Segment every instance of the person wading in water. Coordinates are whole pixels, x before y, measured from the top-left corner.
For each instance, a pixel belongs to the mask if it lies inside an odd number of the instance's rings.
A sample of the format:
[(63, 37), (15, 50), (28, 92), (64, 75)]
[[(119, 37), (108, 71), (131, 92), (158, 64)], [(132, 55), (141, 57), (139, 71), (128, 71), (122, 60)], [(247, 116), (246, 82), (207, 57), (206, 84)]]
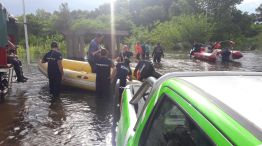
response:
[(62, 56), (60, 52), (59, 53), (58, 43), (56, 42), (52, 42), (51, 45), (51, 50), (43, 56), (42, 63), (44, 63), (48, 62), (48, 70), (47, 68), (49, 82), (50, 94), (51, 94), (56, 98), (60, 96), (60, 90), (61, 82), (63, 78), (64, 73), (63, 72), (62, 60)]

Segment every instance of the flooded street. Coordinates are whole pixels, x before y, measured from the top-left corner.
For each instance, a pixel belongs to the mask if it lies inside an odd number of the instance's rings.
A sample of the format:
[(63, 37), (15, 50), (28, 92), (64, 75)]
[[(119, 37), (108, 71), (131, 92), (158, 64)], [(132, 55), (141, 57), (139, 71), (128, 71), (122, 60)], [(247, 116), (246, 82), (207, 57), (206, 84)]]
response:
[[(26, 83), (13, 83), (13, 88), (9, 95), (7, 96), (5, 101), (0, 103), (0, 145), (20, 145), (24, 146), (39, 145), (46, 146), (69, 145), (104, 146), (109, 146), (114, 145), (113, 141), (115, 133), (115, 127), (114, 123), (115, 113), (115, 105), (112, 99), (97, 99), (94, 97), (94, 93), (81, 90), (74, 89), (67, 87), (63, 87), (61, 98), (57, 100), (52, 101), (49, 95), (48, 84), (47, 78), (45, 77), (38, 71), (37, 64), (31, 64), (29, 67), (24, 69), (25, 75), (30, 78)], [(262, 53), (247, 52), (243, 53), (244, 57), (236, 62), (231, 62), (226, 64), (216, 63), (209, 63), (196, 60), (190, 60), (186, 54), (166, 54), (161, 65), (157, 70), (162, 73), (177, 71), (181, 72), (190, 71), (262, 71)]]
[(262, 52), (244, 52), (243, 55), (244, 57), (240, 59), (233, 62), (223, 63), (219, 62), (213, 63), (206, 62), (198, 60), (190, 60), (188, 55), (186, 54), (171, 54), (173, 55), (167, 54), (166, 56), (163, 60), (162, 64), (159, 70), (157, 71), (164, 73), (170, 72), (174, 72), (197, 71), (248, 71), (261, 72), (262, 70)]
[(113, 103), (109, 100), (101, 99), (97, 99), (94, 97), (94, 93), (63, 87), (61, 98), (58, 100), (52, 101), (49, 95), (48, 84), (47, 79), (38, 70), (35, 64), (30, 66), (32, 72), (26, 74), (30, 79), (25, 83), (14, 83), (10, 94), (3, 103), (0, 103), (0, 145), (41, 145), (45, 146), (62, 145), (112, 145), (111, 134), (111, 128), (113, 125)]

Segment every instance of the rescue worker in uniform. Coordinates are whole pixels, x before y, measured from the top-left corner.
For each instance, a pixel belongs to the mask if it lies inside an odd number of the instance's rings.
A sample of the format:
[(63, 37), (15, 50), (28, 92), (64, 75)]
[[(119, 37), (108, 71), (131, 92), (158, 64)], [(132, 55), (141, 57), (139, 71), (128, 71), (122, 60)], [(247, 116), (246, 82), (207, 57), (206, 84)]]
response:
[(159, 63), (161, 62), (161, 57), (163, 56), (164, 58), (164, 53), (163, 49), (160, 44), (161, 43), (157, 43), (157, 45), (154, 49), (152, 53), (153, 61), (155, 64), (156, 62)]
[(135, 76), (137, 80), (142, 81), (147, 78), (151, 76), (156, 77), (154, 78), (159, 78), (161, 75), (155, 71), (154, 67), (152, 62), (148, 60), (140, 60), (136, 66), (134, 72), (134, 76)]
[(124, 90), (125, 85), (126, 87), (127, 76), (129, 80), (132, 80), (132, 73), (129, 63), (130, 65), (130, 60), (126, 58), (126, 59), (121, 58), (120, 63), (119, 61), (113, 71), (112, 76), (115, 77), (115, 76), (117, 77), (115, 78), (120, 80), (119, 89), (118, 88), (119, 94), (118, 93), (119, 97), (119, 104), (121, 101), (121, 97)]
[(114, 66), (112, 60), (107, 57), (108, 51), (105, 49), (99, 49), (102, 50), (98, 52), (100, 52), (100, 55), (97, 55), (99, 53), (97, 52), (93, 55), (96, 55), (95, 60), (96, 74), (96, 96), (99, 97), (105, 97), (110, 95), (110, 81), (111, 75), (110, 77), (111, 70)]
[(100, 49), (100, 45), (103, 39), (103, 35), (99, 34), (96, 34), (96, 37), (92, 40), (91, 40), (88, 52), (88, 61), (91, 67), (93, 73), (94, 73), (96, 72), (95, 63), (96, 65), (95, 60), (95, 54), (97, 54), (101, 48)]
[(42, 63), (44, 63), (48, 62), (48, 69), (47, 69), (49, 81), (50, 94), (52, 94), (55, 98), (60, 96), (60, 90), (61, 82), (63, 78), (64, 73), (63, 72), (62, 60), (62, 56), (60, 52), (59, 53), (58, 43), (56, 42), (52, 42), (51, 45), (51, 50), (43, 56)]

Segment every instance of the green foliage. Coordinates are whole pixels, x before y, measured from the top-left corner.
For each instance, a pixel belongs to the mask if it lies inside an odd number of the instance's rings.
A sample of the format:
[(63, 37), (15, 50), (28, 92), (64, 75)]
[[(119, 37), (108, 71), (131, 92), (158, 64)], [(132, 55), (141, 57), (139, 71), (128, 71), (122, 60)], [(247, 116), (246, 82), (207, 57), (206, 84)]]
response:
[[(55, 35), (49, 36), (45, 36), (41, 37), (32, 35), (30, 35), (29, 39), (30, 47), (29, 49), (30, 53), (30, 57), (32, 61), (38, 61), (38, 59), (42, 58), (44, 54), (48, 52), (51, 48), (50, 49), (50, 45), (52, 41), (56, 41), (59, 43), (59, 47), (61, 52), (63, 55), (64, 57), (66, 54), (66, 49), (65, 42), (62, 35), (56, 34)], [(26, 56), (26, 51), (24, 41), (21, 41), (19, 45), (18, 54), (20, 57), (25, 58)]]
[[(117, 30), (122, 30), (129, 31), (131, 35), (125, 39), (125, 43), (132, 45), (137, 41), (144, 42), (150, 42), (154, 44), (159, 43), (167, 49), (177, 49), (186, 48), (195, 41), (204, 43), (210, 40), (217, 41), (230, 39), (236, 41), (240, 48), (248, 48), (253, 45), (258, 47), (261, 43), (261, 35), (262, 29), (260, 25), (253, 25), (251, 21), (261, 16), (261, 4), (257, 9), (257, 15), (251, 15), (242, 12), (236, 9), (236, 5), (244, 0), (117, 0), (115, 3), (115, 26)], [(39, 10), (34, 14), (27, 15), (30, 48), (33, 53), (40, 54), (47, 51), (51, 40), (56, 40), (62, 43), (62, 53), (66, 53), (65, 44), (69, 45), (68, 47), (75, 47), (68, 44), (68, 36), (73, 36), (79, 32), (102, 30), (109, 30), (111, 27), (110, 4), (105, 4), (92, 11), (86, 11), (80, 10), (70, 11), (66, 3), (62, 3), (58, 11), (50, 13), (43, 10)], [(20, 42), (24, 41), (24, 34), (22, 22), (19, 28)], [(89, 42), (93, 35), (85, 35), (85, 42)], [(22, 15), (17, 21), (23, 22)], [(20, 43), (21, 47), (25, 44)]]
[(140, 25), (147, 26), (154, 23), (155, 21), (159, 20), (163, 21), (165, 17), (165, 13), (163, 8), (160, 6), (150, 6), (152, 7), (147, 7), (142, 9), (139, 15), (136, 15), (136, 19), (134, 19), (136, 23)]
[(94, 30), (107, 28), (109, 27), (108, 24), (106, 24), (102, 22), (90, 19), (80, 19), (78, 20), (77, 20), (73, 23), (71, 27), (73, 31), (89, 31)]
[(150, 37), (149, 37), (150, 35), (148, 29), (145, 27), (139, 26), (141, 27), (134, 27), (131, 32), (132, 34), (132, 36), (128, 38), (125, 39), (124, 43), (129, 44), (131, 50), (135, 48), (131, 47), (134, 46), (137, 41), (138, 43), (138, 41), (142, 43), (145, 42), (150, 41)]
[(255, 39), (256, 40), (253, 45), (254, 46), (256, 47), (253, 49), (258, 49), (262, 50), (262, 32), (260, 33), (258, 33), (260, 34), (256, 36)]
[(166, 48), (172, 48), (176, 45), (174, 44), (182, 40), (181, 34), (179, 30), (179, 24), (171, 20), (172, 21), (170, 21), (163, 23), (156, 23), (156, 27), (151, 33), (151, 42), (153, 42), (153, 44), (160, 43)]
[(258, 34), (259, 32), (262, 33), (262, 24), (252, 24), (251, 27), (252, 29), (257, 31)]
[(232, 22), (237, 25), (234, 26), (235, 29), (236, 27), (236, 31), (243, 35), (248, 37), (252, 37), (253, 33), (251, 27), (252, 23), (252, 19), (247, 13), (241, 14), (243, 13), (239, 10), (237, 11), (233, 11), (233, 15)]
[(197, 3), (197, 1), (193, 0), (176, 0), (176, 2), (174, 2), (170, 5), (168, 11), (169, 9), (169, 17), (183, 15), (187, 15), (198, 14), (202, 12)]
[(130, 31), (134, 26), (133, 22), (129, 19), (126, 19), (126, 18), (122, 16), (119, 16), (115, 18), (116, 20), (115, 19), (116, 25), (115, 26), (117, 30), (119, 30)]
[(252, 27), (252, 29), (256, 30), (256, 34), (257, 33), (255, 36), (248, 38), (244, 38), (244, 40), (241, 44), (240, 46), (242, 47), (240, 48), (253, 50), (257, 49), (262, 50), (262, 24), (257, 24), (255, 25), (250, 26)]
[(58, 31), (64, 34), (69, 32), (67, 31), (70, 31), (70, 27), (72, 23), (73, 20), (72, 20), (69, 8), (68, 9), (68, 4), (66, 3), (62, 3), (60, 7), (60, 11), (59, 12), (55, 12), (54, 14), (53, 21), (53, 28)]
[(261, 24), (259, 25), (253, 24), (252, 23), (251, 28), (254, 32), (252, 33), (256, 34), (251, 36), (253, 37), (247, 37), (244, 35), (238, 35), (234, 37), (234, 40), (236, 43), (237, 44), (235, 49), (240, 50), (253, 50), (258, 49), (262, 50), (262, 26)]
[(177, 43), (184, 42), (188, 42), (192, 44), (195, 41), (200, 42), (204, 42), (207, 40), (209, 40), (212, 34), (213, 30), (213, 24), (207, 21), (206, 17), (202, 15), (196, 15), (198, 16), (190, 15), (184, 15), (182, 16), (174, 17), (169, 21), (163, 22), (165, 23), (157, 22), (154, 24), (154, 28), (150, 33), (146, 27), (137, 27), (132, 31), (133, 40), (135, 40), (134, 37), (138, 40), (143, 42), (148, 41), (152, 42), (153, 44), (160, 43), (166, 48), (168, 49), (177, 48)]
[(210, 23), (204, 15), (192, 15), (190, 16), (181, 16), (176, 19), (173, 20), (173, 21), (178, 23), (179, 25), (180, 34), (182, 35), (182, 40), (185, 41), (192, 43), (195, 41), (200, 42), (205, 42), (210, 39), (212, 33), (214, 28), (214, 24)]

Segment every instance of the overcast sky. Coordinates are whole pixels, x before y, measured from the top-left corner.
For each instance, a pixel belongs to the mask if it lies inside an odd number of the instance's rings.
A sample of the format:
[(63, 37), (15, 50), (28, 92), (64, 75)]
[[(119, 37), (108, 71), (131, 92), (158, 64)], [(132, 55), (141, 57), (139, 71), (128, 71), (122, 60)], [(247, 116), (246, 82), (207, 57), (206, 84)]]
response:
[(242, 4), (238, 5), (237, 8), (245, 12), (254, 13), (255, 13), (255, 9), (259, 7), (260, 4), (262, 4), (262, 0), (243, 0)]
[[(70, 10), (75, 10), (79, 9), (84, 10), (94, 10), (94, 9), (99, 7), (99, 5), (106, 3), (110, 3), (110, 0), (25, 0), (26, 9), (26, 13), (33, 13), (38, 9), (43, 9), (49, 12), (52, 12), (56, 10), (59, 10), (59, 5), (60, 7), (61, 3), (68, 3)], [(7, 9), (10, 13), (16, 16), (17, 15), (19, 15), (23, 14), (22, 3), (23, 0), (0, 0), (0, 1)]]
[[(26, 8), (26, 13), (33, 13), (38, 9), (43, 9), (47, 11), (52, 12), (55, 10), (59, 10), (59, 5), (62, 3), (68, 3), (70, 10), (75, 10), (79, 9), (84, 10), (94, 10), (94, 9), (99, 7), (99, 5), (106, 3), (110, 3), (110, 0), (25, 0)], [(20, 15), (23, 13), (22, 8), (22, 0), (0, 0), (0, 1), (7, 9), (11, 14), (16, 15), (14, 16)], [(262, 3), (262, 0), (244, 0), (241, 5), (237, 6), (237, 8), (245, 12), (254, 13), (256, 8)]]

